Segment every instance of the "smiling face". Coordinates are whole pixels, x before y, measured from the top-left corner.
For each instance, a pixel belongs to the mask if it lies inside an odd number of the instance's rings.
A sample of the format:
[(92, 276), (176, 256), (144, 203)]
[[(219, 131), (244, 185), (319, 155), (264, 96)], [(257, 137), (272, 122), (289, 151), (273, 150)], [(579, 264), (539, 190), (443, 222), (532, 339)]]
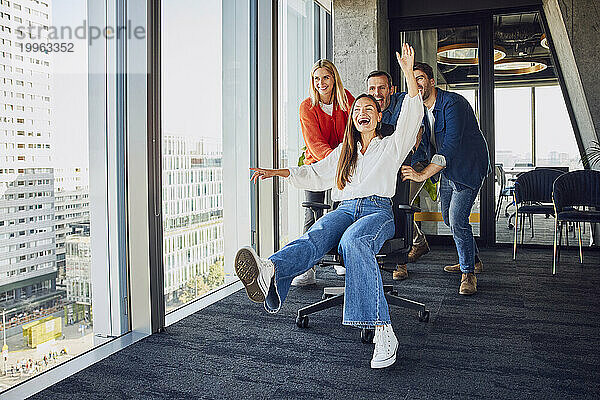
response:
[(381, 110), (387, 109), (390, 103), (391, 91), (387, 76), (381, 75), (383, 76), (374, 76), (368, 79), (367, 83), (367, 87), (368, 93), (376, 98), (380, 105)]
[(328, 104), (331, 102), (332, 94), (334, 88), (335, 82), (334, 78), (327, 68), (323, 67), (316, 69), (313, 75), (313, 82), (314, 86), (319, 94), (321, 101)]
[(371, 131), (375, 131), (378, 123), (381, 119), (381, 113), (377, 111), (377, 107), (373, 100), (367, 97), (362, 97), (355, 102), (352, 114), (352, 119), (356, 128), (360, 132)]
[(423, 101), (425, 101), (431, 96), (433, 88), (435, 87), (435, 82), (433, 79), (429, 79), (426, 74), (422, 71), (417, 69), (413, 71), (417, 84), (418, 89), (422, 96)]

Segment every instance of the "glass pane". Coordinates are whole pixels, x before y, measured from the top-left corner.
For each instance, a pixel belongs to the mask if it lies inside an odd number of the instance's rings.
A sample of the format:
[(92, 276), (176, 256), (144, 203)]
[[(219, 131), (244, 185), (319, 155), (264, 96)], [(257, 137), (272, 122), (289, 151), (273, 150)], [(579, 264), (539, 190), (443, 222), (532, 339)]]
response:
[[(86, 41), (72, 37), (48, 38), (48, 27), (54, 27), (58, 32), (79, 30), (87, 19), (86, 2), (65, 0), (45, 1), (16, 1), (1, 1), (0, 39), (3, 57), (0, 61), (0, 106), (2, 113), (0, 120), (0, 315), (0, 342), (4, 355), (0, 368), (0, 392), (91, 349), (95, 345), (92, 306), (92, 238), (90, 234), (90, 200), (89, 169), (100, 167), (90, 165), (90, 149), (88, 145), (88, 47)], [(103, 227), (94, 230), (95, 240), (103, 240)], [(60, 41), (71, 47), (71, 52), (60, 51)], [(104, 182), (99, 182), (93, 188), (102, 191)], [(105, 263), (104, 254), (93, 254)], [(20, 35), (29, 28), (32, 35)], [(52, 52), (40, 47), (52, 45)], [(107, 311), (97, 308), (98, 314)]]
[(554, 167), (558, 166), (567, 167), (571, 170), (583, 169), (580, 153), (575, 140), (575, 136), (562, 94), (560, 87), (556, 84), (555, 86), (535, 87), (535, 113), (536, 117), (535, 121), (536, 143), (536, 166), (549, 166)]
[[(239, 5), (235, 2), (180, 0), (162, 1), (162, 164), (164, 293), (167, 313), (235, 279), (232, 270), (233, 262), (226, 262), (238, 244), (250, 244), (250, 230), (249, 211), (239, 216), (235, 210), (235, 205), (230, 209), (224, 206), (227, 201), (236, 202), (248, 211), (251, 206), (248, 174), (250, 147), (249, 143), (248, 92), (249, 83), (248, 66), (248, 30), (249, 12), (247, 4)], [(226, 219), (234, 219), (240, 232), (225, 233)], [(237, 32), (225, 27), (237, 26), (243, 38), (229, 37)], [(227, 181), (223, 177), (230, 173), (234, 178)], [(236, 176), (243, 180), (239, 185)]]
[(495, 124), (496, 146), (496, 163), (502, 164), (505, 170), (514, 168), (515, 166), (520, 167), (532, 165), (532, 159), (531, 88), (527, 87), (500, 88), (495, 87)]
[[(315, 8), (312, 0), (302, 0), (298, 1), (280, 0), (279, 5), (279, 99), (278, 110), (279, 164), (281, 168), (298, 165), (300, 158), (303, 153), (304, 142), (300, 125), (299, 114), (300, 103), (309, 95), (310, 71), (313, 64), (314, 50), (314, 19), (311, 15)], [(304, 211), (300, 204), (304, 201), (304, 191), (299, 190), (288, 184), (282, 183), (279, 188), (279, 243), (280, 247), (302, 234)]]
[[(496, 234), (498, 242), (512, 242), (514, 237), (514, 220), (513, 189), (516, 178), (524, 172), (543, 167), (558, 167), (566, 170), (581, 169), (579, 153), (554, 66), (551, 50), (547, 47), (539, 13), (531, 12), (518, 14), (498, 15), (494, 17), (495, 47), (505, 52), (505, 57), (495, 62), (495, 113), (496, 135)], [(554, 220), (543, 215), (536, 215), (526, 223), (522, 242), (551, 245), (553, 240)], [(584, 240), (589, 240), (589, 230), (586, 231)]]
[[(478, 28), (474, 26), (437, 29), (401, 32), (399, 43), (408, 42), (415, 48), (416, 60), (429, 64), (434, 70), (436, 86), (441, 89), (459, 94), (467, 99), (476, 115), (479, 116), (477, 99), (477, 94), (479, 86), (478, 58)], [(445, 225), (442, 219), (438, 193), (439, 185), (429, 181), (426, 185), (426, 190), (421, 190), (414, 203), (423, 210), (414, 217), (421, 224), (421, 228), (426, 235), (451, 235), (450, 228)], [(480, 229), (480, 201), (478, 196), (472, 209), (470, 220), (474, 235), (479, 237)], [(404, 90), (405, 80), (401, 80), (400, 90)]]

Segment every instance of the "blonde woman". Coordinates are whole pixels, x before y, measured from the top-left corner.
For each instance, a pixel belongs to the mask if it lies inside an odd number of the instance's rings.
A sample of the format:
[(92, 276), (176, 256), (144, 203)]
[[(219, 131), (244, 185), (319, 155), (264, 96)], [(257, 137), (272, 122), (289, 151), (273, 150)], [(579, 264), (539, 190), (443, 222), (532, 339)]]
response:
[[(330, 60), (322, 59), (314, 64), (311, 70), (310, 89), (310, 96), (301, 103), (299, 113), (303, 136), (306, 147), (304, 164), (309, 165), (326, 158), (342, 141), (349, 114), (349, 108), (355, 99), (344, 87), (336, 67)], [(295, 286), (303, 286), (315, 283), (315, 270), (311, 269), (299, 276), (291, 283)], [(305, 195), (306, 201), (323, 203), (325, 199), (325, 191), (312, 191), (306, 190)], [(314, 223), (314, 214), (308, 207), (305, 211), (304, 228), (305, 233)], [(321, 216), (323, 210), (319, 210), (317, 217)]]
[(414, 49), (404, 43), (401, 57), (397, 54), (398, 61), (407, 79), (408, 89), (394, 134), (382, 138), (380, 122), (382, 115), (379, 103), (373, 96), (364, 94), (358, 97), (352, 105), (352, 117), (348, 122), (343, 142), (324, 159), (314, 164), (275, 170), (271, 169), (253, 168), (252, 181), (278, 176), (285, 178), (297, 188), (317, 190), (332, 189), (332, 198), (341, 202), (338, 208), (320, 218), (304, 235), (290, 243), (267, 259), (261, 259), (250, 246), (239, 250), (235, 259), (235, 270), (252, 301), (262, 303), (268, 312), (278, 312), (288, 293), (292, 279), (311, 268), (335, 245), (344, 260), (346, 268), (343, 324), (366, 328), (375, 328), (375, 346), (371, 364), (371, 368), (385, 368), (395, 363), (398, 341), (392, 329), (388, 307), (383, 290), (383, 284), (376, 257), (385, 241), (393, 237), (395, 230), (391, 197), (395, 194), (397, 173), (402, 163), (416, 143), (424, 113), (423, 104), (412, 69), (414, 64)]

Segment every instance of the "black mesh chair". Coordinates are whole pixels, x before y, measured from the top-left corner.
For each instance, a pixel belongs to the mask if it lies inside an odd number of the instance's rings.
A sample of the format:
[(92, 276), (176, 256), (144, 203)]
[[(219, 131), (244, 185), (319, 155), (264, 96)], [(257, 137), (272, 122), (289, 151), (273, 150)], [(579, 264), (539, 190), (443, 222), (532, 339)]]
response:
[[(395, 225), (395, 234), (393, 238), (385, 242), (382, 248), (376, 257), (381, 269), (391, 272), (395, 270), (397, 265), (407, 263), (408, 255), (412, 245), (412, 230), (414, 213), (420, 211), (419, 208), (408, 206), (409, 190), (409, 181), (403, 182), (399, 171), (396, 186), (396, 192), (392, 200)], [(308, 315), (343, 304), (344, 300), (344, 287), (330, 287), (324, 289), (323, 300), (302, 308), (297, 311), (296, 323), (299, 328), (306, 328), (308, 324)], [(384, 285), (384, 291), (388, 304), (415, 310), (420, 321), (429, 322), (429, 312), (424, 304), (399, 296), (393, 285)], [(337, 252), (337, 244), (318, 264), (322, 266), (331, 265), (343, 265), (343, 260)], [(312, 209), (315, 214), (319, 210), (330, 209), (329, 205), (310, 202), (305, 202), (301, 205)], [(373, 341), (374, 330), (362, 329), (361, 334), (362, 341), (366, 343)]]
[[(560, 255), (560, 248), (562, 240), (562, 231), (564, 223), (572, 222), (577, 224), (579, 229), (579, 244), (580, 262), (583, 263), (583, 256), (581, 238), (581, 223), (589, 222), (592, 227), (592, 235), (594, 235), (594, 223), (600, 223), (600, 183), (600, 171), (588, 170), (581, 170), (567, 173), (560, 176), (554, 181), (553, 190), (553, 198), (555, 218), (554, 246), (553, 263), (553, 274), (556, 274), (556, 268)], [(584, 207), (581, 210), (573, 207)]]
[[(519, 227), (521, 230), (521, 244), (523, 244), (525, 223), (524, 216), (528, 215), (533, 238), (533, 221), (534, 215), (554, 215), (554, 207), (552, 203), (552, 189), (554, 181), (565, 172), (547, 168), (541, 168), (526, 172), (518, 176), (515, 182), (514, 193), (514, 202), (516, 208), (514, 230), (513, 253), (513, 259), (516, 259), (517, 241), (517, 234)], [(519, 221), (521, 222), (520, 228)]]

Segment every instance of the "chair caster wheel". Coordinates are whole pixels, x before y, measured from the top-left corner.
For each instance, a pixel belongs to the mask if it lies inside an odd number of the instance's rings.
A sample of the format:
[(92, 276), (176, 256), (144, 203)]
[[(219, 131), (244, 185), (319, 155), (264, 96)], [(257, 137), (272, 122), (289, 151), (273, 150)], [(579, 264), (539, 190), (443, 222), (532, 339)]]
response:
[(419, 321), (424, 322), (429, 322), (429, 317), (430, 313), (429, 310), (424, 310), (426, 311), (419, 311), (418, 314)]
[(514, 225), (513, 224), (509, 224), (507, 228), (510, 230), (514, 229)]
[(363, 328), (361, 331), (361, 339), (362, 343), (368, 344), (373, 342), (375, 331), (371, 329)]
[(308, 323), (309, 321), (308, 316), (297, 316), (296, 321), (296, 325), (300, 328), (306, 328), (308, 327)]

